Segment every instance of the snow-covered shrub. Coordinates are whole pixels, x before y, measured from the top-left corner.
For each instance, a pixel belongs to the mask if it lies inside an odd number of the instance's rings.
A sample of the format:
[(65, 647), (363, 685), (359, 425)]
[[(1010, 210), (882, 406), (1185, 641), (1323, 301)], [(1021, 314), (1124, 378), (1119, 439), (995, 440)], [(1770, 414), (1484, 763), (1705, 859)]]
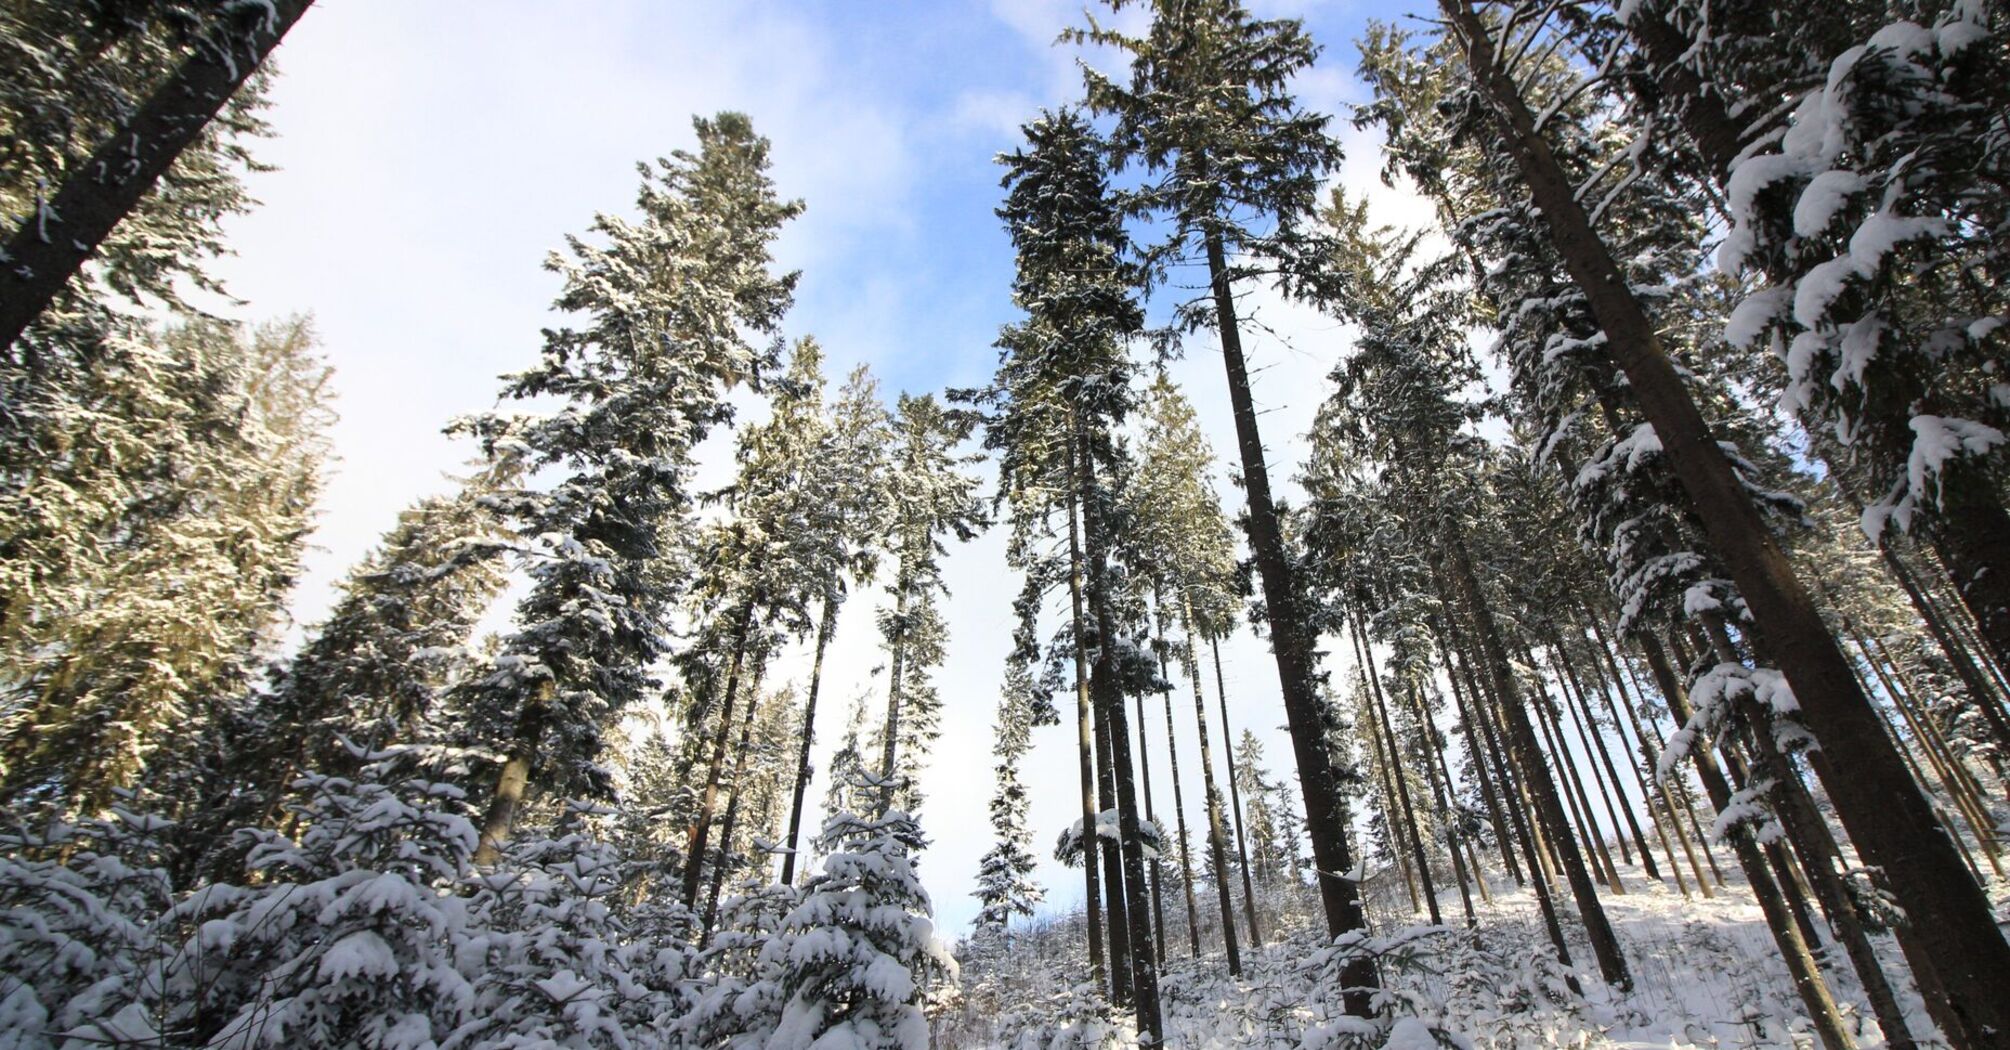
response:
[(575, 802), (550, 836), (525, 834), (507, 843), (497, 864), (471, 876), (468, 904), (473, 934), (460, 953), (477, 991), (471, 1021), (455, 1034), (455, 1045), (491, 1047), (628, 1047), (674, 1011), (674, 988), (654, 978), (681, 976), (674, 965), (665, 973), (653, 943), (633, 935), (618, 908), (624, 865), (617, 851), (589, 834), (588, 821), (603, 811)]
[(801, 901), (796, 888), (778, 884), (750, 885), (745, 892), (728, 899), (720, 912), (720, 926), (693, 966), (702, 975), (687, 986), (684, 1011), (675, 1026), (675, 1037), (682, 1046), (756, 1049), (766, 1045), (780, 1019), (783, 1002), (781, 990), (782, 966), (788, 955), (782, 923)]
[(305, 798), (289, 807), (301, 831), (297, 839), (272, 831), (241, 832), (254, 840), (246, 862), (257, 880), (249, 886), (215, 884), (199, 889), (170, 911), (168, 919), (189, 933), (178, 949), (147, 974), (128, 1003), (85, 1037), (158, 1041), (239, 1048), (321, 1046), (416, 1048), (444, 1041), (467, 1017), (475, 996), (456, 955), (467, 935), (466, 901), (455, 893), (477, 843), (460, 788), (418, 775), (420, 748), (371, 753), (357, 779), (310, 775), (301, 782)]
[(1135, 1043), (1135, 1034), (1127, 1021), (1120, 1020), (1098, 988), (1092, 984), (1083, 983), (1070, 986), (1039, 1001), (1006, 1011), (997, 1018), (994, 1029), (995, 1045), (1004, 1050), (1107, 1050)]
[(930, 1030), (922, 1006), (956, 980), (956, 962), (934, 934), (930, 899), (915, 874), (913, 855), (926, 844), (914, 819), (897, 810), (875, 820), (840, 812), (823, 827), (824, 869), (804, 885), (801, 901), (786, 916), (768, 951), (779, 965), (783, 1004), (780, 1022), (767, 1045), (775, 1050), (868, 1050), (879, 1047), (926, 1050)]
[(109, 819), (13, 827), (0, 832), (0, 1049), (45, 1050), (60, 1042), (60, 1033), (77, 1030), (93, 1019), (106, 1017), (125, 1005), (143, 972), (162, 954), (158, 918), (173, 901), (172, 886), (162, 863), (168, 822), (117, 808)]

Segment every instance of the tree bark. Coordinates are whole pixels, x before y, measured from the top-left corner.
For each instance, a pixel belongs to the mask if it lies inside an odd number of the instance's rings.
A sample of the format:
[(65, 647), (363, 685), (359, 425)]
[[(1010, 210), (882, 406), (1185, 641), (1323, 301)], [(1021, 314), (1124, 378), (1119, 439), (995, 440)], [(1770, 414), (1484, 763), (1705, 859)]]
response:
[(520, 712), (512, 736), (511, 745), (499, 774), (493, 796), (485, 812), (478, 848), (473, 859), (478, 864), (493, 864), (498, 858), (500, 845), (510, 837), (516, 814), (527, 791), (530, 772), (535, 763), (551, 717), (550, 706), (555, 694), (555, 683), (549, 676), (538, 683), (531, 699)]
[(731, 863), (733, 844), (744, 787), (752, 734), (758, 711), (758, 684), (749, 689), (750, 695), (741, 724), (729, 789), (730, 795), (721, 821), (719, 862), (714, 865), (707, 895), (707, 902), (701, 923), (699, 947), (705, 948), (715, 927), (720, 899), (727, 870)]
[(96, 147), (91, 157), (73, 171), (49, 201), (41, 203), (9, 237), (0, 260), (0, 351), (10, 346), (53, 301), (114, 229), (204, 131), (309, 7), (312, 0), (273, 0), (268, 4), (223, 11), (217, 41), (199, 45), (125, 122)]
[[(1827, 1050), (1846, 1050), (1854, 1044), (1844, 1026), (1829, 988), (1820, 973), (1807, 942), (1794, 922), (1748, 826), (1739, 826), (1729, 835), (1735, 852), (1810, 1019)], [(1668, 663), (1657, 640), (1644, 632), (1639, 638), (1651, 670), (1677, 723), (1686, 723), (1692, 713), (1686, 691)], [(1712, 805), (1722, 812), (1730, 806), (1732, 788), (1700, 742), (1689, 754)]]
[(1185, 609), (1185, 631), (1188, 637), (1189, 654), (1188, 665), (1193, 686), (1198, 738), (1197, 749), (1200, 753), (1209, 830), (1210, 859), (1214, 871), (1222, 920), (1225, 951), (1231, 976), (1240, 976), (1242, 971), (1233, 904), (1233, 891), (1226, 859), (1226, 829), (1223, 824), (1221, 796), (1214, 773), (1206, 709), (1197, 667), (1191, 655), (1194, 639), (1191, 612)]
[(1106, 715), (1117, 792), (1116, 805), (1119, 822), (1119, 851), (1122, 861), (1132, 978), (1132, 994), (1140, 1041), (1162, 1046), (1165, 1033), (1152, 931), (1145, 896), (1143, 853), (1127, 718), (1119, 687), (1114, 649), (1115, 631), (1106, 566), (1109, 534), (1102, 512), (1088, 432), (1078, 415), (1074, 424), (1086, 539), (1088, 590), (1098, 632), (1097, 658), (1091, 670), (1091, 696)]
[(1383, 740), (1386, 767), (1393, 781), (1399, 812), (1391, 815), (1392, 820), (1399, 816), (1407, 830), (1415, 869), (1419, 875), (1428, 914), (1433, 925), (1443, 924), (1436, 888), (1400, 758), (1400, 752), (1377, 669), (1358, 617), (1348, 616), (1349, 627), (1355, 649), (1365, 671), (1364, 676), (1369, 685), (1368, 698), (1373, 705)]
[[(1346, 876), (1355, 867), (1347, 837), (1350, 821), (1327, 737), (1330, 721), (1326, 705), (1315, 689), (1314, 646), (1285, 551), (1243, 355), (1225, 253), (1219, 234), (1210, 232), (1205, 245), (1216, 322), (1223, 354), (1247, 502), (1247, 533), (1257, 566), (1306, 813), (1306, 819), (1329, 936), (1367, 929), (1358, 886)], [(1349, 964), (1343, 974), (1345, 1012), (1359, 1018), (1373, 1015), (1372, 991), (1379, 984), (1372, 961), (1365, 958)]]
[(1228, 766), (1232, 823), (1234, 828), (1243, 892), (1244, 908), (1252, 948), (1262, 948), (1263, 940), (1258, 915), (1245, 836), (1245, 813), (1240, 796), (1239, 779), (1235, 755), (1236, 738), (1233, 734), (1217, 638), (1209, 638), (1217, 687), (1217, 695)]
[(1103, 988), (1108, 977), (1113, 988), (1116, 981), (1114, 970), (1105, 969), (1102, 887), (1097, 868), (1101, 848), (1098, 828), (1096, 741), (1086, 661), (1080, 542), (1076, 503), (1072, 487), (1073, 445), (1070, 441), (1068, 466), (1071, 478), (1067, 509), (1070, 564), (1071, 629), (1073, 642), (1077, 707), (1078, 750), (1081, 793), (1083, 855), (1088, 951), (1092, 982)]
[(1523, 755), (1524, 783), (1534, 797), (1539, 820), (1548, 827), (1552, 844), (1558, 853), (1604, 980), (1616, 989), (1629, 990), (1633, 982), (1614, 931), (1605, 913), (1579, 850), (1570, 837), (1569, 823), (1543, 760), (1542, 751), (1519, 695), (1508, 657), (1461, 536), (1454, 530), (1445, 543), (1454, 581), (1468, 610), (1510, 733), (1510, 746)]
[[(1175, 723), (1172, 702), (1172, 692), (1169, 688), (1163, 694), (1169, 756), (1175, 799), (1175, 811), (1180, 863), (1191, 955), (1197, 958), (1200, 951), (1197, 903), (1193, 886), (1189, 831), (1184, 814), (1183, 792), (1178, 768), (1176, 734), (1171, 730)], [(1161, 649), (1161, 676), (1166, 678), (1167, 670), (1164, 654)], [(1189, 671), (1198, 692), (1198, 676), (1189, 662)]]
[(694, 823), (688, 832), (683, 882), (683, 899), (686, 907), (695, 907), (702, 880), (703, 854), (709, 838), (711, 818), (716, 804), (724, 764), (726, 749), (736, 707), (738, 690), (748, 638), (756, 613), (754, 601), (742, 605), (735, 628), (733, 653), (730, 660), (725, 701), (713, 739), (706, 782)]
[(836, 623), (837, 604), (828, 594), (824, 600), (815, 640), (813, 661), (799, 746), (796, 776), (793, 789), (790, 821), (780, 879), (782, 885), (793, 885), (806, 789), (812, 777), (811, 752), (814, 740), (814, 726), (826, 648)]
[(1778, 543), (1711, 433), (1620, 270), (1596, 231), (1514, 85), (1498, 66), (1487, 30), (1467, 0), (1439, 0), (1463, 39), (1469, 67), (1492, 100), (1523, 177), (1569, 272), (1608, 338), (1606, 344), (1662, 445), (1664, 455), (1799, 700), (1806, 724), (1835, 767), (1849, 772), (1824, 786), (1865, 861), (1897, 875), (1891, 887), (1938, 966), (1955, 1014), (1941, 1024), (1957, 1048), (2010, 1045), (2010, 998), (2001, 994), (2002, 975), (2010, 972), (2010, 945), (1997, 927), (1988, 902), (1967, 872), (1952, 840), (1880, 728), (1875, 712)]

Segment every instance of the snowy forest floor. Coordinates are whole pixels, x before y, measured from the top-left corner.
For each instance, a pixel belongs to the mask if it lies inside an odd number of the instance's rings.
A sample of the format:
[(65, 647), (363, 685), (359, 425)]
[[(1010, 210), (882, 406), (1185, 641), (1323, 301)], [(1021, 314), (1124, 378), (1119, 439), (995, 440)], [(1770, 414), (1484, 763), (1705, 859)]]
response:
[[(1533, 893), (1501, 875), (1490, 880), (1492, 902), (1473, 901), (1478, 926), (1466, 931), (1457, 888), (1439, 894), (1446, 926), (1428, 927), (1428, 916), (1411, 914), (1399, 880), (1370, 887), (1371, 949), (1378, 955), (1389, 1015), (1414, 1018), (1480, 1048), (1555, 1047), (1685, 1050), (1689, 1048), (1809, 1048), (1817, 1044), (1755, 901), (1737, 871), (1728, 868), (1714, 899), (1686, 898), (1671, 884), (1650, 879), (1636, 866), (1619, 865), (1626, 892), (1603, 897), (1630, 965), (1635, 987), (1623, 993), (1602, 983), (1566, 895), (1558, 901), (1583, 997), (1570, 994), (1551, 954)], [(1301, 894), (1272, 894), (1264, 918), (1283, 932), (1258, 950), (1243, 946), (1244, 974), (1228, 977), (1217, 922), (1201, 934), (1214, 950), (1189, 959), (1184, 914), (1167, 894), (1169, 953), (1163, 978), (1168, 1047), (1340, 1048), (1383, 1045), (1382, 1037), (1357, 1038), (1332, 991), (1340, 962), (1321, 936), (1315, 901)], [(1080, 981), (1088, 972), (1079, 912), (1014, 934), (1009, 945), (970, 943), (963, 946), (962, 1000), (937, 1021), (937, 1047), (1055, 1048), (1133, 1045), (1135, 1038), (1125, 1013), (1108, 1027)], [(1832, 950), (1834, 965), (1824, 965), (1845, 1016), (1864, 1050), (1885, 1045), (1840, 948)], [(1908, 980), (1897, 988), (1915, 1034), (1933, 1031)], [(1890, 937), (1877, 937), (1877, 947), (1894, 977), (1906, 972)], [(1999, 878), (1990, 885), (1999, 916), (2010, 911), (2010, 884)], [(1203, 913), (1214, 898), (1201, 896)]]

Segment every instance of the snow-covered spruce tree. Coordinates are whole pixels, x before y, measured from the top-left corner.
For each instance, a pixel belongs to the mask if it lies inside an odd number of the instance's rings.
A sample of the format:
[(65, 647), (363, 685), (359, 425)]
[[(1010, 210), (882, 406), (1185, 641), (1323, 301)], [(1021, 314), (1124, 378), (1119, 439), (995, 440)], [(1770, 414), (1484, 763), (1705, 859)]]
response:
[[(304, 772), (348, 775), (352, 765), (344, 740), (373, 749), (421, 741), (445, 694), (473, 671), (477, 660), (468, 647), (471, 633), (506, 582), (500, 560), (511, 543), (490, 506), (490, 491), (511, 472), (505, 465), (467, 480), (455, 496), (424, 498), (399, 515), (398, 522), (346, 578), (334, 608), (269, 688), (211, 733), (216, 751), (200, 782), (200, 807), (182, 825), (192, 855), (219, 847), (236, 827), (266, 825), (279, 814), (282, 798), (294, 778)], [(237, 873), (216, 869), (215, 876), (227, 880)]]
[[(40, 133), (20, 137), (43, 146), (36, 161), (67, 160), (59, 172), (37, 172), (32, 207), (8, 214), (20, 217), (0, 255), (7, 265), (0, 275), (0, 347), (10, 346), (52, 304), (92, 255), (192, 147), (200, 152), (210, 125), (229, 110), (241, 86), (259, 75), (262, 62), (312, 0), (284, 0), (192, 10), (187, 2), (166, 1), (97, 8), (96, 17), (43, 13), (41, 4), (18, 5), (9, 12), (54, 37), (45, 51), (33, 37), (23, 41), (22, 85), (0, 97), (5, 102), (27, 101), (24, 125)], [(85, 103), (95, 101), (102, 70), (115, 65), (84, 49), (126, 42), (141, 48), (147, 62), (113, 97), (122, 104), (93, 114)], [(88, 141), (88, 156), (74, 151)], [(87, 124), (77, 118), (87, 113), (96, 119)], [(166, 76), (145, 76), (159, 67)], [(35, 88), (55, 89), (39, 96)]]
[[(1442, 4), (1472, 73), (1476, 113), (1495, 144), (1492, 155), (1521, 177), (1512, 199), (1526, 202), (1597, 329), (1594, 357), (1625, 376), (1630, 403), (1637, 406), (1691, 514), (1748, 606), (1754, 623), (1803, 706), (1802, 715), (1833, 767), (1850, 773), (1823, 780), (1863, 859), (1872, 864), (1904, 868), (1911, 874), (1894, 886), (1936, 959), (1962, 959), (1961, 973), (1947, 982), (1952, 998), (1978, 1014), (1953, 1023), (1980, 1031), (2001, 1025), (1979, 1019), (2002, 1009), (1979, 974), (1993, 965), (2010, 965), (2010, 950), (1987, 916), (1987, 906), (1948, 838), (1937, 833), (1931, 805), (1912, 782), (1859, 683), (1761, 513), (1760, 504), (1698, 410), (1698, 400), (1670, 359), (1645, 302), (1653, 297), (1652, 285), (1637, 285), (1602, 232), (1549, 128), (1538, 125), (1525, 84), (1533, 71), (1504, 57), (1523, 53), (1520, 40), (1505, 48), (1486, 18), (1466, 3)], [(1552, 28), (1536, 17), (1521, 32), (1548, 33)]]
[(1785, 368), (1780, 405), (1832, 441), (1830, 460), (1850, 470), (1866, 501), (1863, 528), (1876, 540), (1888, 524), (1923, 534), (1941, 558), (1997, 662), (2010, 662), (2010, 553), (1989, 538), (2010, 532), (2002, 485), (2010, 404), (2003, 330), (2010, 315), (1999, 286), (2010, 271), (2010, 252), (2001, 232), (2010, 218), (2001, 193), (1988, 189), (2010, 177), (2002, 146), (2010, 140), (2002, 16), (1977, 3), (1953, 3), (1920, 23), (1897, 20), (1832, 58), (1818, 85), (1803, 92), (1775, 146), (1734, 162), (1725, 184), (1733, 226), (1718, 255), (1724, 271), (1762, 274), (1766, 283), (1745, 298), (1726, 324), (1726, 337), (1737, 346), (1765, 345)]
[(175, 891), (169, 870), (171, 823), (115, 805), (109, 817), (49, 822), (39, 826), (11, 823), (0, 835), (0, 1034), (0, 1044), (15, 1050), (54, 1050), (68, 1033), (126, 1008), (124, 998), (145, 972), (175, 950), (159, 919), (174, 905)]
[(466, 904), (456, 893), (477, 841), (460, 788), (431, 779), (439, 756), (403, 748), (363, 756), (357, 779), (309, 776), (292, 808), (301, 829), (297, 838), (259, 830), (247, 863), (257, 880), (244, 885), (208, 884), (173, 907), (162, 935), (186, 940), (125, 982), (71, 1036), (83, 1041), (127, 1045), (279, 1047), (306, 1045), (409, 1046), (445, 1042), (478, 1006), (460, 953), (471, 939)]
[[(1328, 724), (1316, 687), (1315, 641), (1287, 554), (1251, 393), (1234, 300), (1236, 286), (1255, 277), (1258, 261), (1292, 256), (1302, 221), (1312, 213), (1320, 179), (1340, 160), (1340, 149), (1326, 134), (1326, 118), (1302, 108), (1289, 91), (1292, 77), (1311, 66), (1319, 50), (1296, 20), (1257, 20), (1236, 0), (1176, 3), (1154, 1), (1151, 28), (1138, 38), (1092, 26), (1085, 39), (1115, 45), (1132, 56), (1130, 83), (1125, 85), (1091, 72), (1088, 85), (1091, 104), (1118, 117), (1115, 141), (1123, 159), (1141, 161), (1149, 176), (1135, 206), (1168, 222), (1170, 238), (1150, 253), (1159, 263), (1202, 255), (1209, 275), (1209, 295), (1180, 309), (1188, 327), (1213, 327), (1220, 336), (1236, 430), (1250, 546), (1257, 566), (1318, 869), (1332, 874), (1352, 870), (1340, 771), (1324, 746)], [(1354, 884), (1332, 875), (1319, 880), (1331, 934), (1364, 928), (1365, 920)], [(1367, 989), (1374, 977), (1364, 964), (1349, 975)], [(1368, 1011), (1365, 993), (1351, 1001), (1360, 1013)]]
[[(221, 322), (199, 322), (169, 331), (160, 341), (124, 346), (120, 366), (93, 370), (59, 433), (43, 432), (68, 453), (23, 473), (6, 517), (22, 558), (40, 559), (45, 541), (61, 536), (73, 544), (56, 576), (10, 558), (8, 587), (21, 587), (4, 619), (8, 709), (0, 751), (0, 787), (17, 802), (47, 798), (93, 813), (145, 773), (149, 792), (181, 802), (200, 751), (198, 741), (240, 691), (271, 635), (300, 564), (326, 450), (328, 370), (319, 358), (308, 321), (296, 319), (247, 331)], [(91, 516), (43, 529), (68, 510)], [(169, 755), (172, 769), (151, 761)]]
[(770, 369), (773, 350), (749, 343), (749, 335), (773, 331), (792, 297), (795, 276), (771, 273), (769, 247), (780, 225), (800, 211), (800, 204), (778, 200), (767, 175), (768, 147), (742, 114), (694, 120), (699, 147), (644, 168), (636, 221), (602, 214), (592, 224), (599, 243), (572, 237), (570, 258), (553, 255), (546, 265), (565, 279), (556, 307), (586, 317), (585, 327), (549, 329), (542, 363), (512, 377), (504, 392), (514, 398), (550, 397), (565, 407), (547, 416), (488, 414), (455, 425), (478, 436), (489, 454), (519, 454), (529, 470), (560, 475), (551, 489), (517, 488), (497, 497), (515, 530), (538, 544), (527, 556), (532, 584), (491, 673), (462, 692), (476, 732), (503, 752), (483, 821), (483, 860), (493, 859), (536, 775), (541, 789), (564, 795), (604, 789), (604, 773), (596, 764), (604, 721), (650, 687), (649, 667), (665, 645), (665, 616), (676, 589), (669, 532), (691, 504), (687, 486), (694, 446), (732, 414), (724, 392), (738, 383), (760, 384)]
[(1003, 936), (1014, 916), (1032, 916), (1034, 908), (1044, 899), (1044, 891), (1032, 877), (1036, 861), (1030, 850), (1031, 833), (1026, 823), (1028, 804), (1025, 786), (1020, 779), (1020, 763), (1030, 747), (1036, 709), (1032, 671), (1024, 654), (1016, 649), (1008, 661), (1005, 684), (995, 724), (996, 783), (990, 805), (990, 817), (995, 836), (994, 845), (980, 858), (976, 896), (982, 906), (976, 921), (981, 930), (990, 929)]
[(1245, 729), (1234, 749), (1237, 760), (1237, 776), (1240, 793), (1245, 800), (1242, 820), (1246, 835), (1250, 869), (1257, 885), (1271, 891), (1289, 878), (1296, 878), (1295, 845), (1284, 838), (1279, 822), (1273, 812), (1273, 796), (1282, 791), (1282, 786), (1268, 778), (1262, 744), (1252, 730)]
[(1117, 858), (1106, 858), (1102, 879), (1108, 891), (1122, 885), (1123, 906), (1110, 906), (1112, 983), (1118, 1001), (1134, 1000), (1139, 1029), (1157, 1039), (1163, 1032), (1138, 798), (1117, 633), (1119, 591), (1108, 554), (1117, 541), (1115, 489), (1109, 482), (1119, 467), (1112, 431), (1129, 409), (1129, 344), (1142, 330), (1136, 272), (1118, 204), (1108, 188), (1100, 141), (1079, 113), (1046, 114), (1023, 127), (1028, 146), (1005, 156), (1007, 197), (999, 212), (1016, 249), (1015, 302), (1029, 317), (1002, 333), (1000, 363), (991, 394), (1005, 423), (998, 438), (1024, 445), (1023, 461), (1057, 468), (1070, 515), (1071, 592), (1078, 676), (1089, 637), (1095, 638), (1088, 693), (1109, 777), (1104, 809), (1115, 809), (1120, 829)]
[(811, 466), (815, 473), (810, 488), (814, 496), (822, 554), (811, 583), (818, 606), (811, 672), (804, 707), (786, 835), (781, 844), (783, 855), (780, 882), (794, 884), (805, 798), (812, 776), (810, 760), (823, 675), (823, 656), (836, 625), (837, 614), (853, 585), (864, 583), (875, 575), (884, 533), (883, 517), (891, 506), (884, 495), (887, 482), (886, 459), (891, 419), (879, 397), (877, 383), (862, 365), (849, 376), (828, 413), (825, 440)]
[[(914, 856), (927, 844), (912, 817), (891, 809), (873, 820), (842, 811), (827, 821), (822, 832), (823, 869), (803, 884), (800, 901), (781, 922), (781, 934), (769, 940), (765, 955), (777, 966), (781, 1016), (765, 1046), (771, 1050), (853, 1050), (926, 1050), (930, 1032), (923, 1008), (956, 979), (957, 963), (934, 934), (929, 897), (914, 873)], [(877, 795), (881, 786), (870, 783), (865, 789)]]
[(971, 458), (956, 452), (977, 422), (968, 412), (947, 408), (932, 395), (903, 395), (898, 399), (887, 462), (888, 537), (882, 546), (894, 563), (888, 590), (893, 597), (892, 608), (882, 610), (877, 621), (889, 659), (888, 699), (877, 772), (885, 783), (879, 808), (915, 812), (921, 801), (915, 780), (939, 731), (940, 701), (930, 675), (943, 659), (947, 633), (936, 599), (946, 593), (940, 560), (947, 552), (945, 537), (967, 542), (988, 523), (977, 497), (978, 478), (965, 469)]
[[(737, 446), (739, 469), (733, 485), (720, 495), (730, 516), (706, 528), (700, 541), (701, 563), (693, 590), (700, 640), (696, 652), (713, 658), (682, 661), (706, 680), (691, 682), (695, 704), (687, 719), (695, 740), (703, 742), (705, 771), (686, 851), (686, 903), (695, 905), (704, 865), (715, 860), (707, 851), (722, 790), (730, 794), (726, 824), (737, 820), (740, 776), (756, 712), (752, 689), (782, 634), (800, 636), (814, 631), (825, 643), (847, 571), (856, 571), (863, 554), (860, 517), (873, 522), (873, 503), (859, 487), (879, 480), (872, 463), (837, 462), (838, 454), (858, 452), (862, 434), (834, 432), (823, 406), (822, 353), (813, 340), (799, 340), (785, 374), (775, 385), (770, 418), (742, 434)], [(709, 915), (715, 906), (721, 874), (730, 861), (716, 863)], [(820, 686), (820, 665), (813, 669), (813, 681)], [(728, 745), (737, 727), (739, 747)]]

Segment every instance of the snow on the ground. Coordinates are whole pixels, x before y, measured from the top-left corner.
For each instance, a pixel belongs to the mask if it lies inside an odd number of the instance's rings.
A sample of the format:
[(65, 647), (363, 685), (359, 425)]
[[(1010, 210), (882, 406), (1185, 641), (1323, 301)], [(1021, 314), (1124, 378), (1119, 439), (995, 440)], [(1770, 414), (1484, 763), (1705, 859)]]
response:
[[(1562, 974), (1539, 964), (1551, 956), (1534, 897), (1498, 871), (1491, 873), (1492, 903), (1473, 900), (1479, 925), (1467, 932), (1456, 886), (1439, 894), (1445, 929), (1414, 939), (1405, 930), (1428, 923), (1428, 916), (1412, 913), (1398, 883), (1370, 888), (1369, 911), (1376, 943), (1405, 945), (1382, 959), (1392, 1017), (1409, 1016), (1479, 1048), (1572, 1047), (1588, 1050), (1710, 1050), (1721, 1048), (1800, 1050), (1818, 1046), (1757, 905), (1734, 868), (1711, 898), (1685, 897), (1670, 883), (1651, 880), (1637, 867), (1620, 864), (1624, 894), (1603, 893), (1604, 906), (1619, 935), (1635, 983), (1624, 994), (1603, 985), (1566, 889), (1557, 897), (1583, 998), (1560, 995)], [(1164, 979), (1169, 1048), (1346, 1046), (1347, 1020), (1331, 992), (1333, 967), (1319, 968), (1324, 942), (1313, 901), (1285, 905), (1285, 935), (1256, 950), (1243, 946), (1244, 976), (1228, 979), (1217, 934), (1197, 961), (1188, 958), (1182, 916), (1166, 913), (1171, 942)], [(1083, 1045), (1028, 1038), (1026, 1001), (1039, 999), (1044, 982), (1082, 979), (1078, 924), (1070, 923), (1028, 937), (1006, 952), (965, 964), (969, 1008), (938, 1026), (938, 1045), (945, 1047)], [(1861, 1049), (1885, 1045), (1840, 948), (1834, 949), (1829, 981)], [(1898, 988), (1917, 1034), (1933, 1031), (1909, 983)], [(1889, 937), (1877, 943), (1896, 982), (1906, 973)], [(987, 1003), (1018, 1007), (1004, 1031)], [(1417, 1024), (1384, 1031), (1378, 1039), (1416, 1038)]]

